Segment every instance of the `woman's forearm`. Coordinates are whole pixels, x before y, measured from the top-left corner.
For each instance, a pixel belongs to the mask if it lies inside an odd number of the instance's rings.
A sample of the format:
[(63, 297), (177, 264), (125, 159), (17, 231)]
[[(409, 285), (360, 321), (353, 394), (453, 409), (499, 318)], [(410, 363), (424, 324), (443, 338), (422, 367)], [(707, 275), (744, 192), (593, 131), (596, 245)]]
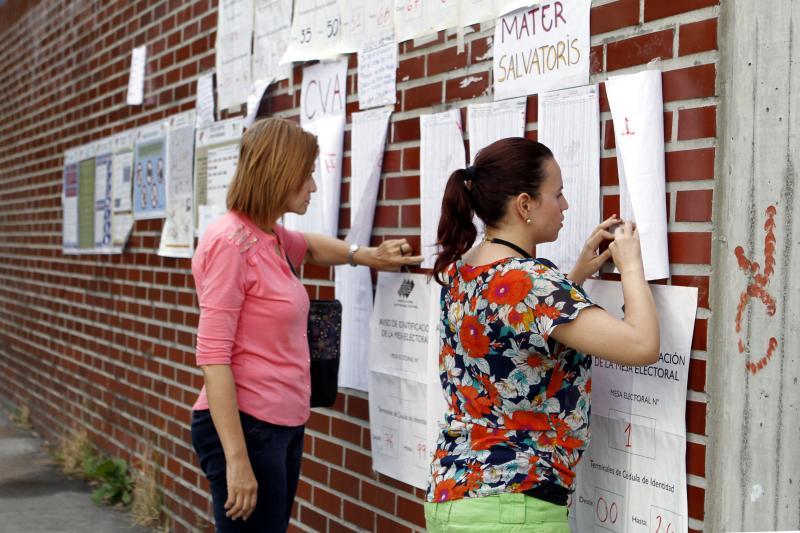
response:
[(237, 459), (248, 459), (246, 445), (240, 420), (234, 379), (229, 365), (206, 365), (202, 367), (204, 374), (210, 413), (222, 445), (226, 460), (231, 461)]
[(651, 289), (644, 277), (643, 272), (640, 268), (621, 272), (621, 278), (624, 300), (624, 322), (631, 325), (639, 332), (643, 346), (649, 351), (658, 352), (660, 339), (658, 318)]
[[(323, 266), (341, 265), (347, 263), (349, 258), (349, 250), (350, 244), (342, 240), (337, 239), (324, 235), (312, 233), (303, 233), (308, 246), (307, 259), (312, 263)], [(361, 247), (353, 256), (353, 260), (358, 264), (367, 264), (363, 262), (359, 263), (368, 253), (368, 247)]]

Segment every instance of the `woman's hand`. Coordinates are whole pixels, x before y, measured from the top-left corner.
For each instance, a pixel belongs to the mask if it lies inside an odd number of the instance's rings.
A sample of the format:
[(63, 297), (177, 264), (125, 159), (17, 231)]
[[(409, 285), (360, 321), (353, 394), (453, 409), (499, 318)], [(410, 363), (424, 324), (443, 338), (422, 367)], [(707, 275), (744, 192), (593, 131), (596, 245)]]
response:
[(228, 497), (224, 505), (226, 516), (234, 520), (241, 518), (246, 521), (255, 509), (257, 501), (257, 493), (258, 485), (248, 458), (245, 454), (244, 458), (226, 459), (226, 474)]
[(378, 270), (391, 271), (399, 271), (403, 266), (417, 265), (422, 262), (423, 258), (421, 255), (412, 255), (413, 249), (406, 239), (390, 239), (384, 241), (377, 247), (373, 247), (363, 248), (364, 257), (359, 257), (362, 251), (356, 252), (355, 257), (357, 262)]
[(603, 240), (614, 240), (614, 235), (608, 231), (613, 226), (622, 222), (614, 214), (597, 226), (584, 245), (582, 249), (581, 253), (572, 270), (567, 277), (572, 281), (579, 285), (583, 283), (585, 279), (598, 271), (602, 265), (612, 257), (612, 252), (608, 249), (598, 255), (598, 249)]
[(642, 259), (639, 236), (634, 224), (630, 221), (626, 221), (616, 228), (614, 234), (614, 240), (609, 246), (609, 250), (612, 256), (617, 269), (623, 276), (627, 273), (644, 272)]

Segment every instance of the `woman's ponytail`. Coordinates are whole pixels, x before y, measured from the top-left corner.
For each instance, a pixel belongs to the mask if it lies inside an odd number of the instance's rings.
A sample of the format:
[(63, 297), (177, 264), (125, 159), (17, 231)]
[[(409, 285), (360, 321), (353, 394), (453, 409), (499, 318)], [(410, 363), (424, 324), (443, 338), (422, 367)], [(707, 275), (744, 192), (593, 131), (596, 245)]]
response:
[(475, 167), (456, 170), (450, 176), (446, 184), (442, 202), (442, 210), (437, 233), (437, 243), (441, 248), (434, 265), (433, 270), (434, 277), (438, 283), (445, 285), (442, 274), (449, 265), (471, 248), (477, 235), (477, 230), (473, 222), (474, 209), (470, 200), (470, 190), (473, 185)]

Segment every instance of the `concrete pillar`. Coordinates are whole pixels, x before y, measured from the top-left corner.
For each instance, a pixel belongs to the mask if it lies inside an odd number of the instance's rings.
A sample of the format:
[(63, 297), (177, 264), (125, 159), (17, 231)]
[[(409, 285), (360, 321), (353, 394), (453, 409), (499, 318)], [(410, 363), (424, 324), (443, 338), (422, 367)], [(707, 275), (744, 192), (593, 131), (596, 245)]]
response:
[(722, 0), (720, 24), (720, 124), (714, 207), (714, 242), (712, 299), (713, 321), (708, 369), (709, 426), (705, 532), (795, 530), (800, 528), (800, 299), (800, 202), (796, 195), (800, 149), (800, 0)]

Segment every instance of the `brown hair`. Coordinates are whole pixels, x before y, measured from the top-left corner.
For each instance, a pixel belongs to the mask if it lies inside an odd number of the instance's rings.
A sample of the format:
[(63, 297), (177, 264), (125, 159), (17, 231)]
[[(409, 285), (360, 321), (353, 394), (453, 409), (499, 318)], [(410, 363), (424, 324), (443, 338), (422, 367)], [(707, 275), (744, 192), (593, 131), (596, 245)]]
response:
[(305, 131), (296, 123), (285, 119), (269, 118), (255, 122), (242, 136), (239, 158), (235, 174), (227, 192), (227, 209), (243, 214), (259, 225), (268, 226), (272, 224), (282, 215), (282, 211), (290, 194), (298, 190), (313, 170), (318, 151), (318, 146), (315, 136)]
[(473, 245), (478, 231), (472, 221), (474, 213), (489, 227), (496, 227), (506, 214), (509, 199), (524, 192), (537, 199), (544, 176), (543, 164), (554, 155), (544, 144), (522, 138), (505, 138), (492, 143), (478, 152), (473, 166), (452, 172), (446, 184), (437, 235), (437, 243), (441, 248), (434, 265), (433, 274), (437, 281), (444, 285), (442, 274), (450, 264), (462, 256)]

